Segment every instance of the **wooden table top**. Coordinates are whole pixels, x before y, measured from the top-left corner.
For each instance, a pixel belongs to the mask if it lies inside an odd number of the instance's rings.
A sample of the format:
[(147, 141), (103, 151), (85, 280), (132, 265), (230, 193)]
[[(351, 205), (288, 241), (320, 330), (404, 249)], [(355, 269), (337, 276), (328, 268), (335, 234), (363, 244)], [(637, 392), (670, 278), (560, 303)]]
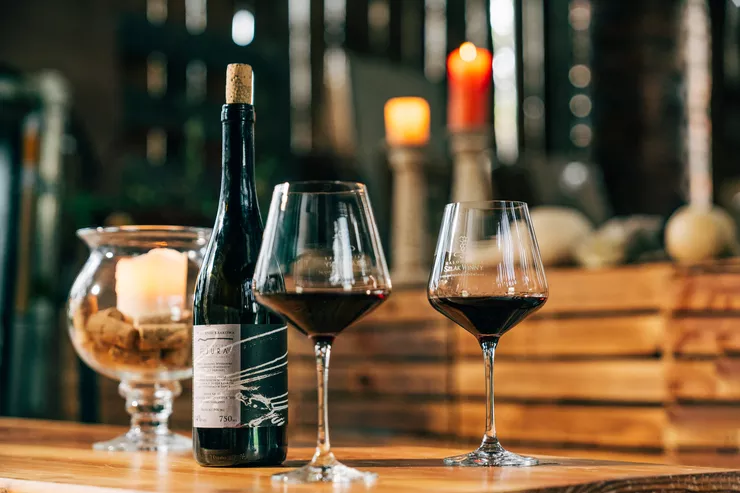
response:
[[(87, 493), (164, 492), (234, 493), (238, 492), (371, 491), (378, 493), (419, 492), (429, 493), (502, 492), (525, 491), (551, 492), (692, 491), (740, 491), (740, 471), (721, 469), (549, 457), (542, 458), (545, 465), (529, 468), (456, 468), (443, 466), (441, 458), (462, 450), (407, 445), (373, 446), (361, 448), (336, 448), (336, 456), (346, 464), (379, 473), (379, 480), (374, 486), (290, 485), (273, 484), (269, 477), (283, 468), (263, 468), (219, 469), (198, 467), (189, 453), (177, 454), (98, 452), (90, 448), (92, 442), (112, 437), (123, 431), (119, 428), (71, 423), (0, 418), (0, 493), (36, 493), (76, 492)], [(311, 456), (312, 448), (291, 448), (285, 467), (298, 467)]]

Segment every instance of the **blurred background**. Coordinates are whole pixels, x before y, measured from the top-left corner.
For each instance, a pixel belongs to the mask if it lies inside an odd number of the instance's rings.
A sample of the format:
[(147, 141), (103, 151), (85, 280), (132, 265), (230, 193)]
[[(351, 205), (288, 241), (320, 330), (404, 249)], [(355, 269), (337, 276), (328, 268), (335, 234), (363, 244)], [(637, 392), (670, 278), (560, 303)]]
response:
[[(71, 284), (88, 253), (74, 233), (79, 227), (127, 224), (175, 224), (211, 226), (217, 206), (220, 175), (220, 106), (223, 102), (226, 64), (233, 62), (250, 63), (255, 72), (257, 179), (264, 217), (271, 188), (281, 180), (343, 179), (367, 182), (391, 265), (393, 179), (384, 136), (383, 105), (394, 96), (423, 96), (431, 105), (431, 136), (424, 155), (429, 217), (425, 227), (433, 243), (443, 206), (450, 199), (452, 168), (446, 122), (448, 54), (467, 40), (493, 52), (491, 108), (493, 145), (484, 157), (491, 170), (494, 198), (522, 200), (579, 218), (559, 232), (537, 231), (545, 254), (552, 237), (572, 235), (582, 220), (590, 231), (616, 224), (622, 235), (615, 248), (609, 234), (582, 254), (555, 255), (548, 265), (578, 286), (583, 267), (665, 261), (663, 230), (670, 215), (689, 200), (692, 168), (697, 186), (728, 214), (732, 238), (740, 213), (740, 169), (736, 166), (740, 131), (740, 3), (736, 0), (644, 0), (636, 3), (601, 0), (28, 0), (0, 2), (0, 415), (121, 423), (127, 419), (114, 385), (79, 362), (67, 338), (64, 308)], [(737, 428), (730, 427), (718, 444), (700, 444), (699, 449), (738, 450)], [(663, 443), (618, 440), (607, 447), (662, 451)], [(455, 428), (402, 430), (417, 435), (457, 436)], [(359, 384), (344, 391), (377, 393), (362, 374), (352, 376)], [(639, 353), (652, 361), (663, 356), (658, 342)], [(647, 409), (665, 409), (663, 393), (646, 403)], [(639, 277), (614, 281), (628, 290), (643, 282)], [(399, 432), (379, 424), (365, 427), (378, 434)], [(175, 421), (189, 427), (188, 411), (176, 411)], [(734, 387), (721, 406), (740, 400), (740, 391)], [(632, 310), (663, 313), (657, 304)], [(616, 262), (609, 256), (614, 248), (621, 249)], [(556, 436), (546, 443), (570, 443)]]

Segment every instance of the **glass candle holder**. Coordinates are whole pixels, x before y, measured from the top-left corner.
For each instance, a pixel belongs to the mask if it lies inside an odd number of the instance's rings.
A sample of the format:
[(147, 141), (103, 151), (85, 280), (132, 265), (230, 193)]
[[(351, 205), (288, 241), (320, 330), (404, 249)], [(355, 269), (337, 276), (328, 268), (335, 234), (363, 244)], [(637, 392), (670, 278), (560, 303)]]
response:
[(114, 451), (174, 451), (191, 449), (191, 439), (173, 433), (168, 426), (173, 401), (181, 392), (180, 380), (192, 377), (192, 298), (195, 284), (211, 229), (171, 226), (131, 226), (127, 227), (80, 229), (76, 234), (89, 246), (90, 254), (72, 286), (68, 303), (68, 321), (69, 333), (76, 351), (85, 363), (101, 374), (120, 381), (119, 392), (126, 401), (126, 409), (131, 415), (131, 426), (127, 433), (112, 440), (94, 444), (94, 449)]

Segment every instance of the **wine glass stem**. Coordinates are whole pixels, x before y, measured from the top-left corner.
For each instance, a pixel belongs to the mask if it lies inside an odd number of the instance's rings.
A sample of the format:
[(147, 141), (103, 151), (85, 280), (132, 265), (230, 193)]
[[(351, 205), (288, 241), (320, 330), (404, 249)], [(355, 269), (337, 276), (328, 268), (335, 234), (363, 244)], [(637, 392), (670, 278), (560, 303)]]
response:
[(491, 445), (498, 445), (495, 423), (494, 402), (494, 360), (495, 352), (498, 342), (498, 338), (486, 341), (481, 343), (484, 358), (485, 368), (486, 402), (486, 431), (482, 442), (482, 446)]
[(331, 342), (327, 341), (317, 341), (315, 344), (315, 351), (318, 382), (318, 434), (316, 451), (312, 460), (312, 463), (317, 466), (327, 466), (335, 460), (331, 450), (329, 434), (328, 413), (328, 382), (329, 366), (331, 347)]

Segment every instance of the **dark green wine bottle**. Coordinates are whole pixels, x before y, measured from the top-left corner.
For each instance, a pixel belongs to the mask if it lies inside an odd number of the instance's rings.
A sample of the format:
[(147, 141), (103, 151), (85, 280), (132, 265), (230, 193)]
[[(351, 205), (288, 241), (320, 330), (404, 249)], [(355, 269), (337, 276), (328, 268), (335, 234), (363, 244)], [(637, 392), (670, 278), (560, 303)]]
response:
[(263, 233), (263, 227), (257, 200), (254, 173), (254, 108), (252, 104), (252, 74), (249, 65), (230, 65), (227, 71), (227, 98), (221, 116), (223, 134), (222, 151), (222, 180), (219, 207), (212, 235), (196, 285), (193, 312), (193, 438), (195, 459), (203, 466), (224, 466), (277, 465), (285, 460), (287, 449), (287, 328), (279, 318), (256, 303), (252, 288), (252, 279)]

